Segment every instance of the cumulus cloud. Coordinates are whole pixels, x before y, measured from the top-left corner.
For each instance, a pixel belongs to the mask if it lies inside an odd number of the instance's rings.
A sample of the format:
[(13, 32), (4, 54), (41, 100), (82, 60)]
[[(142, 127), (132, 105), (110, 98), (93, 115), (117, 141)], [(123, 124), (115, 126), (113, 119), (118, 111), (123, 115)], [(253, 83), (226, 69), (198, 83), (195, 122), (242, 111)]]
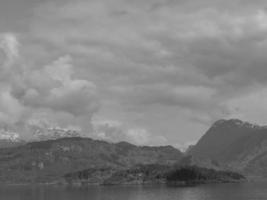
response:
[(24, 95), (20, 97), (24, 104), (29, 106), (38, 108), (42, 108), (42, 107), (69, 113), (76, 116), (82, 115), (96, 112), (98, 108), (98, 104), (96, 94), (96, 88), (95, 84), (86, 80), (72, 79), (73, 70), (73, 66), (71, 64), (71, 58), (68, 56), (64, 56), (55, 61), (50, 65), (45, 66), (43, 69), (35, 71), (32, 74), (31, 72), (28, 81), (30, 82), (26, 82), (26, 90), (24, 91)]
[(22, 130), (32, 124), (32, 119), (42, 121), (39, 123), (50, 121), (52, 127), (53, 124), (62, 125), (78, 125), (86, 129), (82, 131), (89, 131), (91, 119), (93, 114), (98, 111), (99, 103), (95, 84), (87, 80), (79, 79), (74, 77), (74, 68), (71, 56), (61, 56), (50, 64), (42, 66), (29, 66), (21, 62), (23, 60), (17, 59), (19, 56), (19, 43), (15, 35), (9, 34), (3, 36), (0, 43), (5, 56), (2, 64), (1, 75), (4, 73), (5, 77), (1, 79), (0, 98), (0, 122), (14, 128), (19, 125)]
[(18, 48), (19, 44), (16, 38), (16, 36), (11, 33), (2, 33), (4, 34), (0, 34), (0, 39), (1, 41), (0, 46), (2, 58), (1, 59), (1, 67), (7, 67), (11, 65), (15, 60), (18, 56)]
[(0, 91), (0, 121), (5, 123), (8, 122), (15, 123), (20, 117), (23, 111), (23, 107), (16, 98), (15, 98), (10, 94), (9, 79), (12, 79), (13, 67), (12, 65), (18, 57), (18, 43), (15, 36), (13, 34), (9, 33), (4, 33), (6, 34), (0, 34), (0, 51), (2, 55), (1, 57), (0, 72), (0, 84), (1, 82)]
[(24, 108), (17, 99), (16, 99), (12, 96), (11, 95), (9, 91), (3, 90), (2, 89), (0, 96), (0, 122), (5, 123), (16, 123), (22, 116), (23, 111), (24, 113)]
[(112, 142), (118, 142), (125, 141), (138, 145), (166, 145), (167, 143), (167, 139), (163, 136), (159, 136), (153, 135), (143, 128), (128, 128), (124, 126), (124, 124), (118, 121), (106, 120), (100, 120), (96, 121), (93, 121), (94, 130), (94, 134), (95, 134), (97, 138)]

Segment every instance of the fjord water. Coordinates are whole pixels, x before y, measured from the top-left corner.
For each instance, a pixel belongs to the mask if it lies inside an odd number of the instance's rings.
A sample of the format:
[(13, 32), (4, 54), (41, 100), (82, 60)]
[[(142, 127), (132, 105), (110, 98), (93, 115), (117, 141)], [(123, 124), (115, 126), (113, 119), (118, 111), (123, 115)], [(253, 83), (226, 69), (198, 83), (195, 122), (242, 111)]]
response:
[(79, 188), (73, 188), (54, 186), (5, 186), (0, 188), (0, 199), (3, 200), (267, 200), (267, 182), (249, 182), (247, 183), (225, 184), (211, 184), (192, 187), (180, 187), (152, 186), (115, 186)]

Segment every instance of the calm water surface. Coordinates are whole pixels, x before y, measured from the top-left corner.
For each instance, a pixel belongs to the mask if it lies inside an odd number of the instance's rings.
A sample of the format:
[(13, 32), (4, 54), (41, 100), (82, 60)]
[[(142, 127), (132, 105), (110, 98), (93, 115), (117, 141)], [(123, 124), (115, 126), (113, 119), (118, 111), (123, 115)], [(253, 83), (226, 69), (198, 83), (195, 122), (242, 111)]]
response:
[(267, 200), (267, 182), (249, 182), (251, 183), (229, 184), (223, 184), (205, 185), (194, 187), (189, 187), (179, 188), (160, 186), (117, 186), (101, 187), (79, 188), (70, 188), (55, 186), (8, 186), (0, 187), (0, 200)]

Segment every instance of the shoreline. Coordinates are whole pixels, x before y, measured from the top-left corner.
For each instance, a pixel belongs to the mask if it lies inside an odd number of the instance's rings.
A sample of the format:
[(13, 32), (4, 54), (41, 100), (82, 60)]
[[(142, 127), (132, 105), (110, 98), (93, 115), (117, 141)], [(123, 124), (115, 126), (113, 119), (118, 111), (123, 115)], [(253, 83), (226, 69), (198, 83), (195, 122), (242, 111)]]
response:
[(73, 187), (79, 187), (79, 188), (95, 186), (98, 187), (102, 187), (123, 186), (159, 186), (180, 187), (193, 187), (202, 185), (213, 184), (224, 184), (239, 183), (254, 182), (267, 181), (267, 177), (266, 179), (262, 179), (248, 180), (248, 179), (237, 181), (233, 180), (231, 181), (215, 181), (217, 180), (211, 181), (191, 181), (185, 182), (185, 181), (165, 182), (157, 182), (137, 183), (130, 183), (112, 184), (108, 184), (100, 183), (102, 184), (86, 183), (81, 183), (77, 182), (72, 184), (70, 184), (59, 182), (35, 183), (33, 182), (31, 183), (0, 183), (0, 187), (3, 186), (3, 187), (10, 186), (10, 187), (15, 186), (13, 187), (20, 186), (52, 186)]

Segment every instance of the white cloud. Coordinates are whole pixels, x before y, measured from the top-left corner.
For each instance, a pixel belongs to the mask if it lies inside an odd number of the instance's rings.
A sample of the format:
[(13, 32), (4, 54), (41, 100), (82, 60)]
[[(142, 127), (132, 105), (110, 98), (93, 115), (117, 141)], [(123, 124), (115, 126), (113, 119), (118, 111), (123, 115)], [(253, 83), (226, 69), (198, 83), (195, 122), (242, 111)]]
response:
[(2, 63), (1, 65), (2, 67), (6, 67), (12, 64), (19, 55), (18, 48), (19, 44), (15, 35), (11, 33), (2, 33), (4, 34), (0, 34), (0, 49), (4, 52), (5, 56), (1, 62)]
[(22, 116), (23, 111), (24, 113), (24, 108), (17, 99), (16, 99), (12, 96), (11, 95), (9, 91), (2, 91), (4, 90), (0, 91), (0, 122), (3, 123), (16, 123)]
[(229, 117), (232, 118), (239, 118), (243, 120), (258, 123), (264, 125), (266, 125), (267, 117), (266, 115), (267, 111), (267, 89), (262, 89), (257, 91), (251, 92), (251, 94), (239, 97), (237, 97), (226, 102), (226, 104), (229, 108), (231, 112), (230, 113)]
[(186, 152), (188, 149), (189, 148), (197, 143), (197, 139), (196, 141), (190, 141), (183, 143), (174, 144), (174, 148), (175, 147), (183, 152)]
[(99, 101), (97, 97), (97, 89), (95, 84), (87, 80), (76, 78), (71, 56), (63, 56), (54, 61), (50, 64), (42, 66), (30, 65), (26, 62), (17, 59), (19, 56), (18, 42), (16, 37), (12, 34), (4, 35), (0, 41), (5, 56), (4, 61), (1, 66), (1, 76), (4, 75), (0, 81), (1, 85), (0, 90), (0, 124), (6, 124), (13, 128), (19, 128), (15, 126), (20, 126), (22, 135), (25, 134), (29, 135), (29, 133), (25, 133), (29, 122), (33, 119), (45, 121), (49, 119), (50, 122), (59, 125), (70, 126), (68, 125), (79, 126), (86, 132), (90, 130), (90, 124), (92, 115), (98, 111), (99, 105)]
[(163, 136), (159, 136), (153, 135), (143, 128), (129, 128), (122, 123), (122, 122), (110, 120), (99, 120), (97, 121), (93, 121), (94, 130), (94, 134), (100, 139), (101, 139), (112, 142), (117, 142), (126, 141), (136, 145), (166, 145), (167, 143), (167, 139)]
[(142, 129), (139, 128), (135, 129), (129, 129), (126, 134), (130, 141), (131, 141), (135, 144), (140, 145), (166, 145), (167, 143), (167, 139), (163, 136), (159, 136), (153, 135), (150, 133), (145, 129)]
[(130, 139), (130, 140), (134, 141), (132, 142), (139, 145), (143, 145), (148, 143), (151, 136), (145, 129), (132, 129), (128, 130), (126, 134)]

